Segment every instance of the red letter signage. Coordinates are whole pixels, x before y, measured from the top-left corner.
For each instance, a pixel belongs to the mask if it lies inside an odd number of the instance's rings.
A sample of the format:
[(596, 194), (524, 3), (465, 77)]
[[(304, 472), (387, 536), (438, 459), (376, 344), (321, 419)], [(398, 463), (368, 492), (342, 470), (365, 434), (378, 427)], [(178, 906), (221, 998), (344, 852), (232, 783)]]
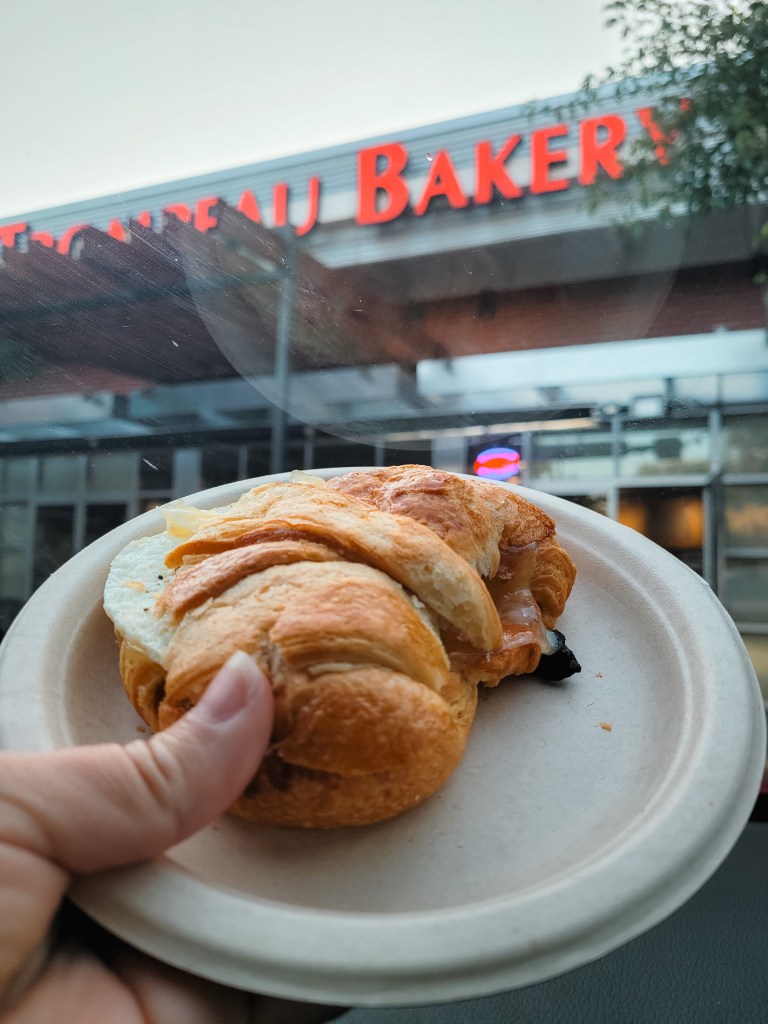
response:
[(219, 197), (214, 196), (201, 199), (196, 202), (194, 216), (194, 227), (201, 232), (205, 232), (216, 227), (218, 222), (217, 217), (213, 216), (213, 209), (220, 201)]
[[(626, 138), (626, 124), (623, 118), (618, 115), (607, 115), (585, 119), (580, 126), (580, 158), (578, 180), (581, 185), (594, 185), (597, 176), (598, 168), (602, 168), (612, 179), (620, 178), (623, 168), (616, 151)], [(597, 137), (602, 130), (602, 139)]]
[(549, 171), (553, 164), (564, 163), (567, 159), (567, 151), (563, 149), (553, 151), (549, 149), (549, 140), (567, 135), (569, 127), (565, 124), (561, 124), (531, 132), (532, 171), (531, 184), (531, 192), (537, 194), (563, 190), (569, 188), (569, 180), (565, 178), (550, 178)]
[(512, 135), (494, 156), (490, 140), (477, 143), (475, 150), (475, 162), (476, 182), (474, 200), (479, 205), (491, 202), (495, 188), (505, 199), (520, 198), (523, 190), (508, 176), (505, 166), (506, 162), (521, 140), (521, 135)]
[(188, 224), (192, 223), (192, 214), (188, 205), (179, 203), (177, 204), (171, 204), (163, 208), (163, 213), (169, 216), (173, 216), (177, 218), (181, 221)]
[(84, 223), (75, 225), (67, 229), (60, 237), (56, 245), (57, 251), (63, 255), (69, 255), (72, 242), (77, 234), (90, 225)]
[(121, 242), (127, 242), (127, 233), (123, 225), (119, 219), (113, 219), (110, 223), (107, 230), (107, 234), (113, 238)]
[[(358, 208), (355, 221), (360, 224), (376, 224), (392, 220), (404, 211), (409, 201), (409, 194), (407, 184), (401, 176), (408, 162), (407, 150), (401, 144), (387, 144), (360, 151), (358, 155)], [(378, 202), (380, 194), (385, 198), (385, 206), (380, 210)], [(384, 160), (384, 166), (379, 170), (379, 160)]]
[(450, 206), (454, 208), (466, 207), (469, 202), (462, 189), (449, 154), (444, 150), (440, 150), (435, 155), (424, 191), (420, 199), (414, 208), (415, 215), (420, 216), (425, 214), (432, 199), (439, 196), (445, 196)]
[[(655, 144), (654, 151), (659, 163), (664, 166), (668, 165), (669, 159), (667, 151), (669, 146), (673, 143), (677, 135), (676, 130), (669, 134), (664, 133), (655, 120), (653, 108), (649, 107), (642, 107), (635, 111), (637, 117), (643, 127), (648, 133)], [(680, 109), (685, 112), (690, 110), (690, 99), (686, 97), (680, 100)]]
[(320, 179), (316, 177), (312, 177), (308, 184), (308, 209), (307, 216), (303, 224), (296, 227), (296, 234), (299, 238), (305, 235), (315, 226), (318, 217), (320, 190)]
[(245, 190), (242, 194), (236, 207), (238, 211), (256, 223), (261, 223), (261, 215), (257, 200), (254, 194), (251, 190)]
[(275, 185), (273, 189), (272, 215), (273, 219), (273, 226), (280, 227), (287, 225), (288, 209), (288, 187), (287, 183), (282, 182)]
[[(297, 236), (306, 235), (314, 226), (317, 220), (318, 214), (320, 190), (320, 178), (314, 177), (308, 181), (308, 211), (304, 223), (296, 228), (295, 232)], [(273, 190), (273, 226), (282, 227), (287, 225), (289, 221), (289, 199), (290, 191), (287, 183), (278, 183)]]
[(27, 230), (27, 224), (23, 222), (7, 225), (0, 227), (0, 245), (11, 248), (15, 246), (17, 237), (22, 234)]
[(45, 247), (53, 249), (55, 245), (55, 240), (53, 234), (49, 232), (34, 232), (29, 234), (30, 241), (36, 242)]

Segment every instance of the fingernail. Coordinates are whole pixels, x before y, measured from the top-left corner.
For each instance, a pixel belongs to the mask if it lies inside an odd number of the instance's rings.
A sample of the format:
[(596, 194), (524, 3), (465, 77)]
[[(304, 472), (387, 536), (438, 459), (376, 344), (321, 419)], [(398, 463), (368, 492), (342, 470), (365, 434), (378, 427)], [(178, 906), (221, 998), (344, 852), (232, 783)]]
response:
[(237, 651), (229, 659), (212, 680), (198, 704), (196, 710), (204, 713), (212, 722), (224, 722), (234, 717), (250, 702), (264, 682), (264, 677), (252, 658), (242, 651)]

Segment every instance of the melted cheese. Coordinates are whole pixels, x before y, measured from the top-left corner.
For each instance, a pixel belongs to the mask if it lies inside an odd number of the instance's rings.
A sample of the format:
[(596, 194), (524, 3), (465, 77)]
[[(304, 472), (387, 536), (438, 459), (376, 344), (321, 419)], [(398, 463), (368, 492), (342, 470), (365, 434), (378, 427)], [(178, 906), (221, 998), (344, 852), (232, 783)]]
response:
[(482, 681), (495, 683), (513, 670), (520, 671), (521, 648), (530, 648), (528, 662), (536, 664), (541, 653), (548, 653), (551, 647), (538, 605), (531, 592), (531, 582), (536, 562), (538, 545), (534, 543), (526, 546), (502, 549), (499, 568), (494, 578), (487, 583), (501, 620), (503, 635), (501, 645), (493, 651), (481, 652), (471, 646), (463, 635), (454, 631), (445, 631), (444, 636), (453, 668), (471, 677), (475, 676)]

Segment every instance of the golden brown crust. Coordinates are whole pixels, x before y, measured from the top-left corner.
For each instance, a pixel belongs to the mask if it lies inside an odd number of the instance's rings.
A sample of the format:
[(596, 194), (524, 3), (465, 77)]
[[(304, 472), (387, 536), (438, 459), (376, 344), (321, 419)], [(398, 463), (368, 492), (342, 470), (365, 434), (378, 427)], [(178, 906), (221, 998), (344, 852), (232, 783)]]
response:
[(426, 526), (485, 577), (493, 576), (497, 570), (503, 521), (470, 481), (446, 472), (423, 466), (399, 466), (347, 474), (329, 481), (328, 488), (351, 495), (387, 513), (405, 516)]
[(179, 620), (162, 669), (123, 639), (120, 657), (121, 675), (132, 703), (153, 729), (168, 727), (197, 702), (213, 676), (235, 650), (247, 650), (273, 682), (275, 721), (270, 751), (254, 781), (232, 810), (249, 820), (282, 825), (325, 828), (376, 822), (415, 806), (441, 786), (460, 761), (476, 706), (478, 681), (494, 686), (502, 677), (536, 670), (544, 628), (553, 626), (573, 586), (574, 565), (556, 541), (552, 520), (520, 495), (425, 467), (408, 466), (347, 475), (321, 487), (303, 483), (269, 484), (252, 491), (170, 553), (168, 564), (180, 567), (157, 607)]
[[(453, 675), (446, 682), (441, 696), (401, 675), (372, 667), (313, 679), (304, 674), (293, 680), (291, 686), (277, 686), (275, 696), (276, 718), (274, 744), (253, 782), (230, 810), (243, 818), (265, 824), (309, 828), (330, 828), (367, 824), (389, 818), (421, 803), (445, 782), (461, 759), (477, 704), (477, 687)], [(124, 680), (130, 700), (153, 730), (158, 729), (156, 707), (141, 701), (140, 670), (154, 676), (159, 667), (133, 649), (130, 658), (135, 670)], [(186, 709), (185, 702), (165, 712), (166, 725), (180, 717)], [(128, 646), (123, 640), (120, 655)]]
[(305, 561), (339, 561), (343, 557), (326, 545), (297, 540), (270, 541), (241, 547), (208, 557), (201, 558), (198, 562), (183, 566), (175, 575), (157, 602), (157, 610), (159, 615), (168, 610), (176, 619), (208, 599), (219, 595), (247, 576), (260, 572), (274, 565)]
[(501, 640), (501, 628), (497, 613), (478, 574), (430, 529), (404, 516), (383, 512), (351, 496), (309, 484), (288, 482), (263, 485), (247, 493), (227, 511), (211, 521), (167, 556), (166, 565), (174, 568), (182, 565), (185, 556), (216, 553), (257, 543), (296, 536), (300, 539), (323, 543), (347, 556), (379, 569), (416, 594), (423, 603), (449, 622), (462, 629), (475, 645), (485, 649), (495, 646)]
[[(461, 760), (477, 702), (477, 688), (456, 678), (445, 688), (442, 701), (430, 690), (416, 688), (407, 680), (388, 674), (370, 675), (364, 688), (371, 700), (371, 729), (365, 734), (376, 738), (375, 753), (369, 760), (371, 767), (387, 765), (369, 773), (345, 775), (290, 763), (275, 750), (267, 757), (255, 779), (232, 809), (239, 815), (253, 821), (288, 826), (327, 828), (368, 824), (389, 818), (418, 805), (445, 782)], [(402, 737), (390, 728), (384, 732), (397, 743), (397, 758), (389, 756), (384, 739), (379, 742), (382, 721), (388, 721), (390, 713), (402, 728)], [(349, 754), (354, 757), (354, 727), (344, 731), (349, 740)], [(309, 703), (304, 706), (311, 721), (317, 709)], [(412, 714), (403, 717), (403, 699)], [(337, 688), (330, 688), (334, 698), (340, 696)], [(356, 745), (359, 752), (364, 747), (360, 737)]]
[(552, 536), (541, 542), (538, 547), (536, 562), (531, 582), (532, 593), (540, 608), (545, 627), (552, 630), (563, 611), (575, 581), (576, 567), (570, 557)]
[(188, 613), (181, 621), (168, 652), (165, 700), (160, 712), (161, 725), (167, 724), (167, 709), (186, 700), (196, 701), (212, 677), (235, 650), (244, 650), (255, 657), (277, 686), (283, 677), (312, 666), (318, 671), (324, 665), (379, 665), (410, 675), (415, 681), (439, 692), (449, 670), (446, 655), (436, 634), (419, 615), (401, 587), (382, 573), (365, 565), (329, 562), (278, 565), (241, 581), (225, 593)]
[(119, 667), (121, 678), (127, 694), (137, 711), (154, 732), (159, 729), (158, 708), (163, 695), (165, 679), (165, 670), (150, 659), (142, 652), (123, 639), (118, 632), (117, 637), (120, 646)]
[(485, 578), (502, 624), (502, 637), (497, 645), (479, 651), (476, 644), (468, 643), (465, 630), (444, 630), (444, 639), (453, 665), (474, 681), (495, 685), (504, 677), (533, 672), (540, 660), (544, 629), (552, 629), (564, 609), (575, 579), (575, 565), (556, 539), (554, 522), (547, 514), (517, 493), (485, 481), (465, 479), (430, 467), (407, 465), (348, 473), (329, 482), (328, 488), (349, 494), (384, 511), (409, 516), (436, 532), (447, 545), (475, 566)]

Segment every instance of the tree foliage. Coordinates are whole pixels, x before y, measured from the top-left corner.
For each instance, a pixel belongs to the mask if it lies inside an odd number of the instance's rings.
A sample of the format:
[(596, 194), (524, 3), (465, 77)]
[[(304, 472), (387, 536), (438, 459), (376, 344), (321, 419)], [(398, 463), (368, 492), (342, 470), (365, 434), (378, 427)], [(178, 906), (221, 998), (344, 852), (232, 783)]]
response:
[[(606, 26), (618, 29), (625, 43), (622, 59), (598, 77), (591, 76), (585, 81), (582, 94), (586, 100), (593, 98), (599, 84), (613, 83), (618, 97), (637, 89), (639, 78), (652, 96), (654, 131), (637, 136), (626, 155), (625, 180), (634, 190), (635, 200), (664, 212), (698, 215), (747, 203), (760, 205), (768, 200), (768, 4), (763, 0), (735, 0), (727, 4), (710, 0), (614, 0), (605, 6)], [(768, 241), (764, 226), (763, 241)]]

